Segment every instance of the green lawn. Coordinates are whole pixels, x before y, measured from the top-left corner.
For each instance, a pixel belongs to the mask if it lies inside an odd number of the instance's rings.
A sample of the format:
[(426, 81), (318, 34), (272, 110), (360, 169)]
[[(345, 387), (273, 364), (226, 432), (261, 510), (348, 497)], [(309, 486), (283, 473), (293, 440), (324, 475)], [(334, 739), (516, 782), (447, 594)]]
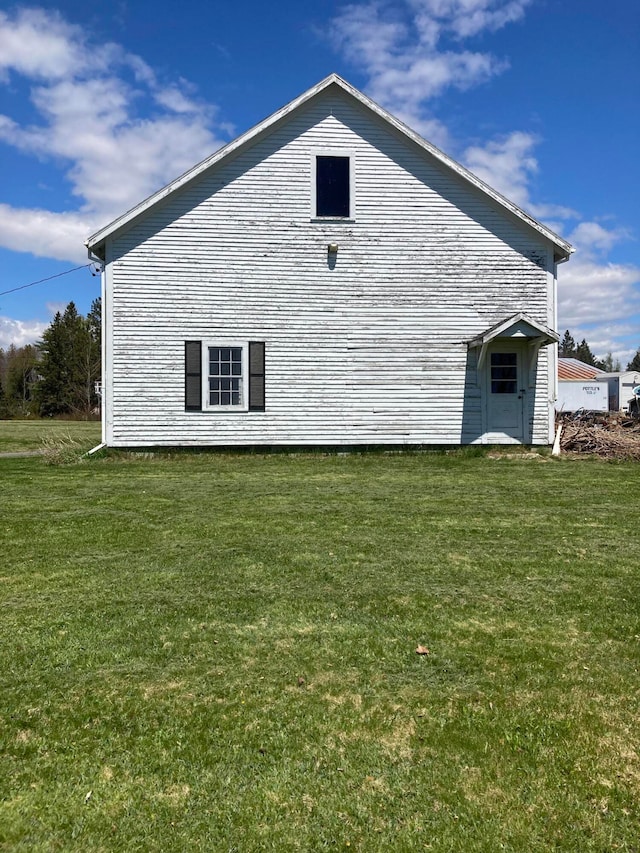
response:
[(371, 851), (637, 851), (640, 846), (640, 679), (639, 466), (512, 455), (500, 459), (464, 454), (335, 455), (113, 454), (65, 466), (48, 465), (40, 458), (2, 459), (0, 674), (0, 851), (313, 851), (325, 849)]
[(35, 419), (31, 420), (0, 420), (0, 453), (9, 452), (40, 451), (48, 442), (66, 442), (73, 441), (83, 443), (87, 449), (97, 445), (101, 439), (101, 423), (96, 421), (74, 421), (47, 419)]

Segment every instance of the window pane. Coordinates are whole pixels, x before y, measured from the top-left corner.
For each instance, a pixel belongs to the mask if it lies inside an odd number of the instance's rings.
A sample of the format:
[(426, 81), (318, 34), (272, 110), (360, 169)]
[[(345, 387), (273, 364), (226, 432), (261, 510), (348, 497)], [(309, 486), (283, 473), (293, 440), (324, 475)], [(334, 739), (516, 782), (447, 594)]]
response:
[(491, 365), (517, 365), (517, 352), (510, 353), (491, 353)]
[(209, 406), (242, 406), (242, 347), (209, 347)]
[(517, 382), (513, 381), (492, 381), (491, 386), (491, 392), (494, 394), (513, 394), (517, 393)]
[(518, 367), (518, 357), (516, 352), (495, 352), (491, 354), (491, 393), (496, 394), (517, 394)]
[(517, 378), (517, 368), (510, 366), (503, 367), (492, 367), (492, 379), (512, 379), (515, 381)]
[(316, 161), (316, 216), (350, 217), (350, 157), (317, 156)]

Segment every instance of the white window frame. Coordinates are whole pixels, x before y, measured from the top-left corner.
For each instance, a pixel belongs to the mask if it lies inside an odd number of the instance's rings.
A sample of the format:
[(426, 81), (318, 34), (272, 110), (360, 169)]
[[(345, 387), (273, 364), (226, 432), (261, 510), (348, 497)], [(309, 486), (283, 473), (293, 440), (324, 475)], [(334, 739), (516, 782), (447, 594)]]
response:
[[(202, 341), (202, 410), (212, 412), (248, 412), (249, 404), (249, 340), (227, 339), (215, 338), (217, 339)], [(211, 347), (222, 348), (241, 348), (242, 352), (241, 365), (241, 379), (240, 404), (227, 406), (210, 404), (209, 373), (209, 351)]]
[[(353, 222), (356, 217), (356, 200), (355, 191), (356, 153), (354, 149), (338, 148), (320, 148), (312, 150), (310, 163), (311, 205), (311, 221), (318, 222)], [(336, 157), (349, 158), (349, 217), (326, 216), (317, 216), (317, 169), (316, 162), (318, 157)]]

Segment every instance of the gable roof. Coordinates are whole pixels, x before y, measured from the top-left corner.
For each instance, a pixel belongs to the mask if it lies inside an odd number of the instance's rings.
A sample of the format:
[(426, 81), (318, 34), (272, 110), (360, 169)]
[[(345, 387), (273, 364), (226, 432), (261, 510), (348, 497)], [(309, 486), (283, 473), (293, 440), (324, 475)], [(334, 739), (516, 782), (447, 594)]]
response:
[(523, 312), (519, 312), (499, 322), (468, 342), (469, 348), (483, 346), (498, 338), (527, 338), (542, 342), (544, 346), (559, 341), (559, 334)]
[(575, 358), (565, 357), (558, 357), (558, 380), (585, 380), (592, 379), (600, 375), (604, 375), (604, 371), (583, 362)]
[(497, 323), (472, 339), (467, 344), (469, 349), (480, 348), (477, 361), (477, 369), (482, 368), (487, 354), (489, 344), (496, 339), (516, 339), (527, 340), (530, 346), (536, 351), (540, 348), (557, 342), (559, 337), (556, 332), (539, 322), (524, 312), (518, 312)]
[(567, 260), (573, 249), (570, 244), (550, 229), (540, 223), (516, 205), (418, 134), (346, 81), (336, 74), (332, 74), (246, 132), (211, 155), (88, 238), (85, 243), (91, 256), (97, 254), (105, 240), (114, 233), (216, 164), (250, 143), (258, 136), (332, 86), (337, 87), (355, 99), (470, 184), (484, 193), (531, 228), (537, 231), (554, 245), (554, 258), (559, 262)]

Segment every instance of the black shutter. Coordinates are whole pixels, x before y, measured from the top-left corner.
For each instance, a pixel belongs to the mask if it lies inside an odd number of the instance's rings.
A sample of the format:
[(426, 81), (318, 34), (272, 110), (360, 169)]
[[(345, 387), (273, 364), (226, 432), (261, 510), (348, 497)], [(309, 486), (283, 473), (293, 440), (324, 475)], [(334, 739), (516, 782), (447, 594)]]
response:
[(265, 346), (264, 342), (249, 342), (249, 411), (265, 411)]
[(202, 346), (201, 341), (185, 341), (185, 411), (200, 411), (202, 408)]

